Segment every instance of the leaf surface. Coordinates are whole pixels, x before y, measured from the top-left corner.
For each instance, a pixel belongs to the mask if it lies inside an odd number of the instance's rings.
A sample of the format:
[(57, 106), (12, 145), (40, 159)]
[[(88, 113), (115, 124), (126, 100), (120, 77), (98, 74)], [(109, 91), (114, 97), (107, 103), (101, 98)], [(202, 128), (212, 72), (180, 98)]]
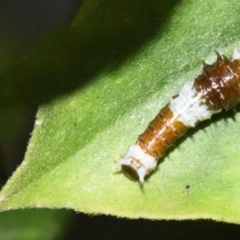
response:
[[(1, 201), (0, 210), (32, 207), (69, 208), (91, 214), (108, 214), (131, 218), (168, 219), (193, 219), (206, 218), (231, 222), (240, 222), (240, 155), (238, 150), (240, 143), (238, 129), (240, 129), (240, 115), (238, 109), (236, 115), (232, 112), (222, 113), (201, 124), (195, 129), (189, 131), (160, 161), (158, 168), (147, 181), (142, 190), (138, 183), (132, 182), (119, 173), (120, 167), (118, 162), (129, 146), (145, 128), (149, 122), (168, 101), (172, 95), (177, 94), (182, 85), (201, 73), (201, 59), (210, 63), (216, 60), (214, 49), (228, 56), (239, 46), (238, 37), (240, 33), (239, 22), (240, 10), (238, 1), (214, 0), (210, 2), (202, 1), (132, 1), (113, 2), (107, 1), (85, 2), (77, 17), (70, 27), (52, 37), (49, 41), (49, 45), (37, 52), (34, 56), (18, 66), (23, 69), (17, 78), (24, 81), (28, 84), (32, 78), (54, 80), (41, 86), (42, 90), (36, 87), (36, 94), (47, 93), (46, 101), (39, 108), (35, 126), (24, 161), (4, 187), (0, 195)], [(16, 77), (16, 73), (9, 72), (9, 79)], [(51, 96), (49, 89), (53, 89)]]

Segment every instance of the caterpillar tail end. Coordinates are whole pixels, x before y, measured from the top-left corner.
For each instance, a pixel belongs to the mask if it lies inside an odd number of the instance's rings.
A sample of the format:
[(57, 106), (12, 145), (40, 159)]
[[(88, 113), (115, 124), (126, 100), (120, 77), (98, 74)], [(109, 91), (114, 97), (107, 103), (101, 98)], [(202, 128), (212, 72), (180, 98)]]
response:
[(145, 178), (151, 171), (155, 169), (157, 164), (157, 160), (153, 157), (147, 153), (136, 143), (136, 144), (130, 146), (128, 150), (128, 151), (124, 157), (120, 162), (123, 174), (127, 177), (134, 181), (139, 181), (142, 185), (144, 182)]

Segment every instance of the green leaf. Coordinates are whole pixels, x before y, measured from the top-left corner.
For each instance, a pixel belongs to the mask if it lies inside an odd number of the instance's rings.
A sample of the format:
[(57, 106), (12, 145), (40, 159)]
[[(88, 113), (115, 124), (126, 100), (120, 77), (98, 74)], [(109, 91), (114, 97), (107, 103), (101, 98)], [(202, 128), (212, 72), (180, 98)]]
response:
[(61, 239), (67, 231), (64, 226), (68, 226), (69, 217), (73, 215), (68, 211), (60, 210), (62, 211), (52, 211), (44, 209), (40, 210), (33, 209), (31, 210), (25, 210), (27, 211), (18, 210), (1, 213), (0, 224), (0, 238), (6, 240), (18, 239), (19, 240), (31, 240), (33, 239), (38, 240), (47, 239), (45, 240)]
[[(16, 67), (19, 71), (9, 71), (7, 79), (15, 79), (15, 92), (25, 102), (35, 96), (37, 102), (43, 103), (39, 108), (34, 131), (24, 161), (4, 187), (0, 195), (1, 202), (0, 206), (1, 210), (31, 207), (68, 208), (87, 213), (96, 214), (100, 213), (133, 218), (166, 219), (193, 219), (206, 218), (231, 222), (240, 222), (240, 156), (238, 149), (240, 142), (238, 130), (240, 126), (240, 114), (231, 112), (219, 114), (191, 131), (171, 149), (161, 161), (158, 168), (141, 189), (138, 183), (131, 182), (120, 173), (118, 162), (129, 146), (145, 128), (148, 123), (182, 86), (201, 72), (201, 59), (211, 63), (216, 59), (214, 49), (228, 56), (240, 45), (238, 39), (239, 33), (240, 2), (234, 0), (192, 1), (149, 1), (125, 0), (120, 2), (104, 1), (92, 2), (87, 0), (75, 20), (69, 28), (60, 30), (34, 55)], [(23, 81), (31, 90), (24, 95), (18, 86)]]

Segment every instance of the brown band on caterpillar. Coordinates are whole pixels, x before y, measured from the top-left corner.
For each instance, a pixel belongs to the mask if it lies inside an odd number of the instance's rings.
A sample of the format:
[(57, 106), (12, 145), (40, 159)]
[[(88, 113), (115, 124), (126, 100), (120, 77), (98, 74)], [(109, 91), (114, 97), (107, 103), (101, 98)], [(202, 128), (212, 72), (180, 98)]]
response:
[(179, 138), (189, 129), (181, 122), (174, 119), (173, 113), (167, 104), (160, 112), (153, 121), (151, 121), (144, 133), (141, 134), (138, 138), (138, 143), (140, 147), (146, 151), (147, 153), (155, 158), (159, 158), (163, 156), (166, 150), (174, 144), (178, 138)]
[(228, 109), (234, 108), (240, 100), (240, 80), (239, 82), (240, 74), (240, 60), (236, 59), (230, 59), (217, 53), (217, 60), (213, 64), (209, 65), (204, 62), (203, 73), (196, 78), (194, 84), (196, 90), (201, 92), (203, 96), (206, 100), (206, 103), (210, 109), (216, 110), (221, 108)]

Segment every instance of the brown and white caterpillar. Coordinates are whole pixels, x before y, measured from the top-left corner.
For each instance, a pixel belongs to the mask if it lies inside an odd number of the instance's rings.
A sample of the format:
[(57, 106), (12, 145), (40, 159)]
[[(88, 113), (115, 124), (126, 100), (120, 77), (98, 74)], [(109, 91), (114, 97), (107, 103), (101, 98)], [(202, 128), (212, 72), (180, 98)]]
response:
[(166, 150), (174, 144), (179, 138), (185, 134), (187, 130), (195, 126), (200, 122), (210, 118), (214, 114), (221, 112), (224, 109), (230, 109), (235, 107), (240, 101), (240, 51), (234, 50), (233, 56), (229, 58), (216, 52), (217, 56), (217, 60), (211, 65), (203, 62), (203, 72), (193, 80), (184, 85), (178, 95), (174, 96), (166, 106), (160, 110), (158, 114), (149, 124), (146, 130), (138, 138), (135, 144), (130, 146), (126, 154), (120, 162), (123, 174), (133, 180), (137, 180), (143, 183), (146, 176), (156, 168), (158, 159), (164, 156)]

